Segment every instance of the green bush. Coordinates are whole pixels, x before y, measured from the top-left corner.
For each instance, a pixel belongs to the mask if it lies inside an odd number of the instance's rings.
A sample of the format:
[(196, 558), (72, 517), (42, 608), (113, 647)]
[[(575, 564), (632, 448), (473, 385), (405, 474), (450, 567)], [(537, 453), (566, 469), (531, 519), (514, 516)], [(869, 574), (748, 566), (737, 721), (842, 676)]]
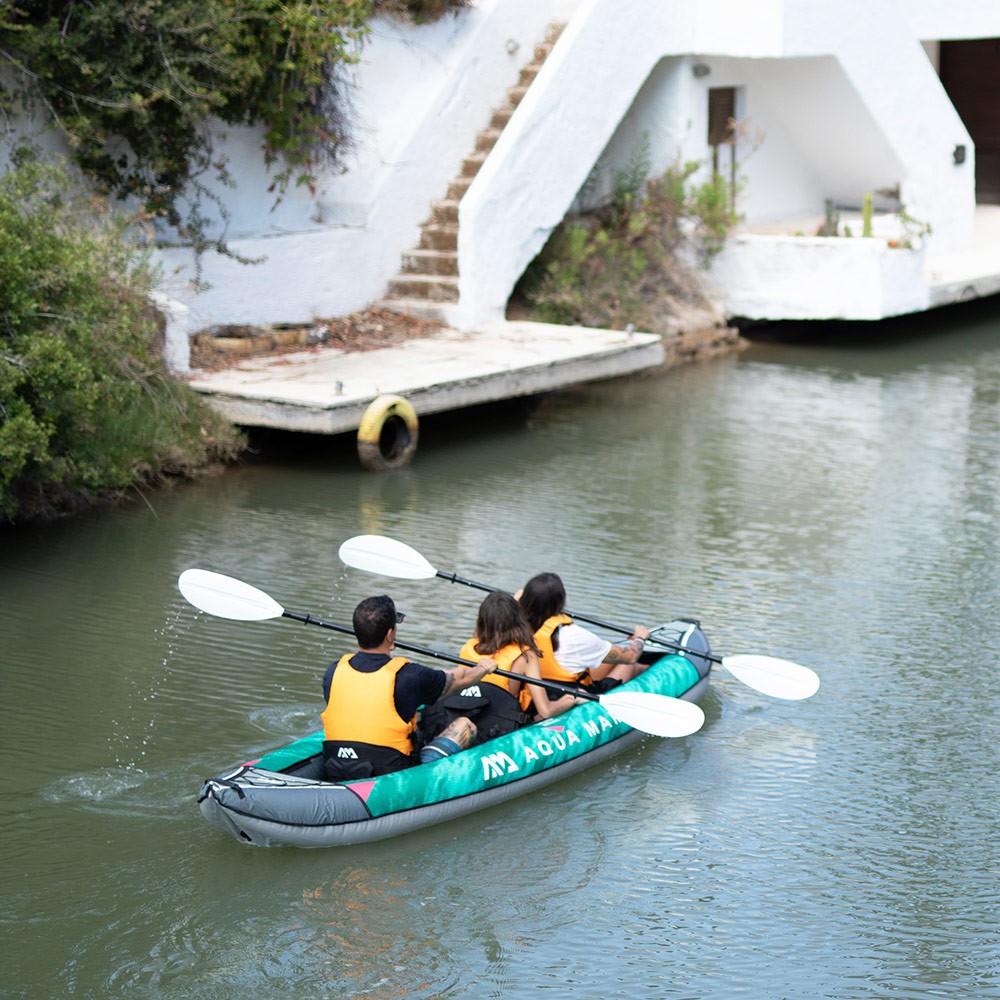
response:
[(706, 267), (721, 250), (738, 217), (732, 210), (733, 190), (719, 173), (702, 184), (691, 185), (691, 179), (701, 166), (696, 162), (672, 165), (663, 174), (644, 182), (648, 161), (648, 146), (644, 140), (629, 165), (615, 177), (608, 206), (562, 222), (526, 275), (519, 289), (544, 322), (624, 329), (629, 325), (652, 332), (664, 329), (664, 306), (680, 300), (692, 303), (701, 297), (698, 280), (680, 260), (681, 245), (690, 241), (700, 264)]
[(0, 461), (0, 520), (13, 521), (53, 515), (167, 475), (188, 475), (210, 460), (234, 458), (242, 446), (239, 436), (163, 369), (161, 319), (147, 299), (153, 279), (148, 262), (122, 221), (100, 212), (94, 203), (74, 199), (66, 171), (21, 154), (14, 169), (0, 178)]

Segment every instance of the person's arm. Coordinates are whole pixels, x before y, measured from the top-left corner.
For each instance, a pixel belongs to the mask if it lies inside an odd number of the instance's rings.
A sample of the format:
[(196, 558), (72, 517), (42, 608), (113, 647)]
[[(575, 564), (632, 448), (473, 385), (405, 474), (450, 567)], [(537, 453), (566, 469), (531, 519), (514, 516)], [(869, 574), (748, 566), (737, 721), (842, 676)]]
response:
[[(548, 689), (540, 685), (528, 684), (533, 703), (539, 718), (547, 719), (559, 714), (572, 707), (577, 702), (572, 694), (566, 694), (554, 700), (549, 698)], [(526, 676), (542, 680), (538, 660), (535, 654), (529, 650), (524, 652), (515, 662), (511, 669)]]
[(598, 666), (590, 669), (590, 675), (595, 680), (603, 680), (612, 670), (618, 664), (630, 665), (636, 663), (643, 652), (645, 641), (650, 635), (649, 630), (642, 626), (636, 626), (631, 637), (620, 644), (612, 644), (602, 663)]
[(447, 677), (440, 699), (477, 683), (489, 673), (497, 669), (497, 663), (490, 658), (483, 656), (476, 666), (457, 665), (454, 669), (443, 671)]
[(611, 649), (605, 658), (604, 662), (612, 665), (621, 663), (626, 664), (635, 663), (639, 658), (644, 648), (645, 640), (650, 637), (650, 631), (642, 626), (636, 626), (631, 637), (620, 644), (612, 644)]

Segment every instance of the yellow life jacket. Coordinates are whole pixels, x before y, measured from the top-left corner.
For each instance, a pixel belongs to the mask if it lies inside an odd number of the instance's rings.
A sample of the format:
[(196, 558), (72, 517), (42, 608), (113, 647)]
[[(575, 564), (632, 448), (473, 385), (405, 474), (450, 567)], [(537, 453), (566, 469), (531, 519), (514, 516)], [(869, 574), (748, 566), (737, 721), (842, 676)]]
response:
[[(515, 661), (524, 653), (526, 648), (515, 643), (511, 643), (494, 653), (489, 655), (498, 665), (502, 669), (510, 671)], [(475, 636), (465, 643), (458, 655), (463, 659), (478, 662), (487, 654), (478, 653), (475, 648), (477, 640)], [(490, 683), (498, 686), (510, 693), (511, 678), (491, 673), (483, 677), (480, 683)], [(517, 697), (521, 710), (525, 712), (529, 711), (531, 704), (531, 693), (528, 685), (523, 683)]]
[(534, 633), (535, 642), (540, 651), (539, 664), (542, 678), (567, 683), (574, 683), (586, 686), (591, 685), (591, 678), (587, 669), (577, 674), (570, 671), (560, 665), (553, 649), (552, 636), (556, 629), (563, 625), (572, 624), (572, 618), (563, 614), (549, 617)]
[(394, 657), (378, 670), (368, 673), (359, 671), (351, 666), (352, 653), (341, 658), (332, 676), (327, 706), (321, 715), (326, 740), (345, 742), (359, 742), (391, 748), (409, 756), (413, 750), (411, 735), (416, 727), (416, 714), (408, 721), (401, 720), (395, 708), (394, 691), (397, 672), (410, 661), (403, 657)]

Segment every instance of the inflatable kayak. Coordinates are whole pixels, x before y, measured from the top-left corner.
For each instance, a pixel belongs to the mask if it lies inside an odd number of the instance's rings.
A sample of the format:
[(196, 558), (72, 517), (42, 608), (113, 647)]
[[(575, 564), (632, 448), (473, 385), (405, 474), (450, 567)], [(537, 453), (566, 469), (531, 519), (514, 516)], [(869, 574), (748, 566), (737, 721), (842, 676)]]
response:
[[(594, 699), (562, 714), (442, 759), (378, 777), (335, 784), (322, 781), (322, 730), (203, 782), (198, 800), (204, 819), (244, 843), (261, 846), (292, 845), (303, 847), (343, 846), (394, 837), (504, 802), (600, 763), (640, 742), (647, 734), (615, 719), (606, 707)], [(713, 659), (707, 639), (696, 621), (677, 619), (657, 629), (642, 658), (650, 666), (639, 676), (614, 692), (641, 692), (697, 702), (705, 692)], [(674, 649), (684, 647), (684, 656)]]

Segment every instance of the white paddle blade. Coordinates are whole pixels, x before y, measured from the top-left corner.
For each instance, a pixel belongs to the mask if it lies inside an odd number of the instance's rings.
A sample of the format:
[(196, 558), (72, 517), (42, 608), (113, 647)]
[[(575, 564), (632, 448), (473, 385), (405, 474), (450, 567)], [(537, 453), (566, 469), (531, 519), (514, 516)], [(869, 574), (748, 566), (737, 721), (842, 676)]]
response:
[(284, 610), (269, 595), (239, 580), (218, 573), (197, 569), (188, 569), (179, 576), (178, 584), (181, 594), (195, 607), (207, 613), (223, 618), (248, 621), (269, 619), (282, 616)]
[(599, 703), (615, 721), (623, 723), (633, 728), (655, 736), (676, 738), (689, 735), (699, 730), (706, 720), (700, 707), (689, 701), (652, 693), (629, 691), (613, 691), (600, 696)]
[(789, 700), (801, 700), (811, 697), (819, 688), (820, 680), (817, 674), (809, 668), (793, 662), (773, 657), (753, 654), (740, 654), (722, 658), (722, 666), (748, 686), (773, 697)]
[(346, 565), (380, 575), (406, 579), (424, 579), (436, 577), (437, 571), (420, 553), (406, 544), (385, 536), (373, 535), (359, 535), (348, 539), (340, 546), (339, 557)]

